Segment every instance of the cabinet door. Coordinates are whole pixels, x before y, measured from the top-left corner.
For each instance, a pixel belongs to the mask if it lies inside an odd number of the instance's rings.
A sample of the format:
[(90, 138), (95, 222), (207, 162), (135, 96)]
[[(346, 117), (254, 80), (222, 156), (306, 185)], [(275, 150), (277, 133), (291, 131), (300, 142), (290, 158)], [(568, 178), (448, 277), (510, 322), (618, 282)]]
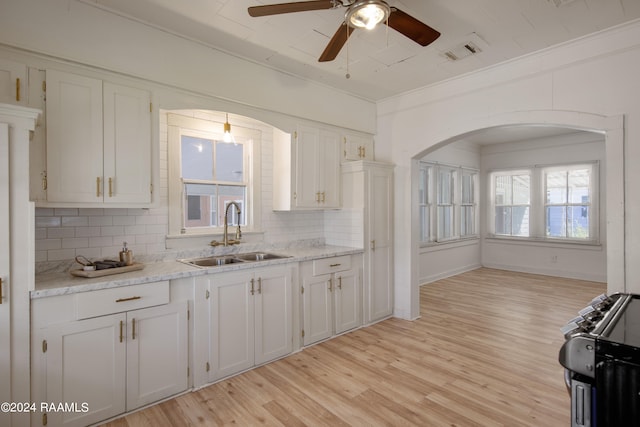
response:
[(319, 190), (321, 193), (320, 202), (320, 206), (324, 208), (339, 208), (341, 204), (341, 181), (340, 177), (341, 173), (340, 166), (340, 143), (338, 134), (324, 130), (320, 132), (320, 145)]
[(314, 276), (309, 275), (303, 278), (303, 289), (304, 331), (303, 344), (308, 345), (330, 337), (333, 333), (332, 308), (333, 280), (331, 273), (326, 275)]
[(373, 160), (373, 151), (374, 147), (371, 139), (360, 136), (348, 135), (343, 138), (343, 159), (351, 161), (358, 160)]
[(217, 276), (211, 280), (210, 313), (210, 367), (210, 382), (225, 377), (252, 367), (254, 363), (254, 321), (253, 298), (251, 285), (252, 273), (232, 273)]
[(47, 201), (52, 202), (102, 202), (103, 181), (103, 139), (102, 84), (100, 80), (52, 70), (46, 70), (47, 91), (46, 108), (47, 121), (46, 125), (47, 143)]
[(334, 310), (335, 312), (335, 333), (338, 334), (357, 327), (362, 324), (361, 309), (362, 300), (361, 299), (359, 269), (353, 269), (351, 270), (335, 274)]
[(299, 126), (297, 131), (296, 144), (296, 169), (295, 180), (296, 184), (295, 193), (295, 206), (299, 208), (318, 208), (321, 199), (319, 183), (319, 163), (320, 137), (318, 129)]
[[(47, 414), (48, 424), (58, 426), (85, 426), (125, 412), (125, 384), (126, 344), (125, 329), (126, 317), (123, 313), (50, 326), (44, 333), (47, 342), (46, 359), (46, 402), (78, 404), (78, 411), (61, 412), (53, 411)], [(82, 405), (87, 403), (88, 411), (83, 413)]]
[(275, 267), (260, 270), (255, 272), (254, 285), (255, 293), (254, 297), (255, 323), (255, 364), (262, 364), (290, 353), (292, 349), (292, 279), (289, 267)]
[(392, 170), (380, 168), (371, 168), (369, 178), (369, 191), (368, 224), (370, 241), (368, 251), (369, 259), (368, 263), (369, 269), (369, 317), (366, 321), (375, 321), (391, 315), (393, 311), (393, 282), (392, 227)]
[(0, 103), (27, 105), (27, 65), (4, 59), (0, 59)]
[(149, 92), (137, 89), (105, 82), (103, 86), (104, 126), (104, 203), (147, 203), (151, 202), (150, 186), (151, 182), (151, 125), (150, 96)]
[(188, 336), (187, 323), (187, 306), (186, 302), (176, 303), (132, 311), (127, 314), (127, 407), (128, 411), (186, 390), (188, 378), (187, 340)]

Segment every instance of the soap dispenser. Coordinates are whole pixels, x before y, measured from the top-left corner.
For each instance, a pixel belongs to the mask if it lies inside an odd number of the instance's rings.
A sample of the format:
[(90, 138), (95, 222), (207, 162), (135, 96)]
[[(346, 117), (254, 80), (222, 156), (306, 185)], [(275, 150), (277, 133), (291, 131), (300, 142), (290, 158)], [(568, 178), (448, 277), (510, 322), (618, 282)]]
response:
[(123, 247), (122, 252), (121, 250), (119, 254), (120, 262), (124, 263), (128, 266), (133, 264), (133, 256), (132, 251), (127, 248), (127, 242), (123, 242)]

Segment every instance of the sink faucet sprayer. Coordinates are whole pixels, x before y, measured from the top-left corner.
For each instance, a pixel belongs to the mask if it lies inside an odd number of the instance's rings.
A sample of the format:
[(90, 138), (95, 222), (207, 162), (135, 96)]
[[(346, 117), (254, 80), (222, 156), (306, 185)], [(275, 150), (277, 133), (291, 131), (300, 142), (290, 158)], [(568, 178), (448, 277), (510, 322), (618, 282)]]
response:
[[(241, 235), (241, 229), (240, 225), (241, 219), (241, 209), (238, 203), (232, 200), (227, 206), (225, 210), (224, 221), (224, 226), (223, 241), (221, 242), (214, 240), (210, 242), (210, 246), (217, 246), (221, 245), (225, 246), (232, 245), (240, 243)], [(237, 211), (238, 223), (235, 236), (235, 239), (228, 239), (228, 218), (229, 210), (232, 205), (236, 206)]]

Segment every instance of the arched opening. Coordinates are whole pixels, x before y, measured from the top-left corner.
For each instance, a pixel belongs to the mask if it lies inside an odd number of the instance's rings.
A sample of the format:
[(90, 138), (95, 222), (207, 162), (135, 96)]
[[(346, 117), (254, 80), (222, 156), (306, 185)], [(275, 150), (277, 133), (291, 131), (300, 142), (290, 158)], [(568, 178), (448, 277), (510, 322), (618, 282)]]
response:
[[(531, 111), (505, 114), (482, 119), (467, 125), (466, 130), (455, 135), (445, 135), (436, 143), (414, 154), (411, 163), (411, 173), (407, 175), (411, 182), (411, 208), (400, 221), (410, 221), (412, 231), (407, 247), (402, 248), (403, 243), (398, 241), (395, 249), (410, 255), (395, 266), (401, 269), (405, 267), (410, 274), (410, 289), (397, 285), (396, 294), (400, 302), (397, 306), (404, 317), (415, 318), (419, 317), (419, 290), (420, 280), (418, 271), (420, 242), (416, 231), (419, 225), (419, 212), (417, 204), (419, 190), (416, 181), (419, 176), (419, 160), (431, 152), (466, 137), (481, 135), (486, 132), (496, 132), (514, 130), (563, 130), (594, 132), (604, 136), (606, 162), (614, 166), (605, 168), (605, 187), (600, 189), (607, 211), (606, 232), (607, 237), (606, 252), (606, 277), (608, 293), (625, 291), (624, 231), (624, 121), (622, 116), (607, 117), (585, 113), (554, 111)], [(402, 307), (402, 301), (409, 301), (409, 306)], [(406, 258), (410, 259), (407, 264)]]

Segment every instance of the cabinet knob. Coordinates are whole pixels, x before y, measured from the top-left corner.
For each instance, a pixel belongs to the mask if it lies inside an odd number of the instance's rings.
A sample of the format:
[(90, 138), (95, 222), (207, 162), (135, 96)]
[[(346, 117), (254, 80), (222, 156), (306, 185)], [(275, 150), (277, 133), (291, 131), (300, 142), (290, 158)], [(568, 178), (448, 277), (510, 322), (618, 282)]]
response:
[(3, 298), (3, 287), (2, 289), (3, 285), (3, 282), (1, 276), (0, 279), (0, 304), (2, 304)]
[(21, 98), (20, 86), (20, 78), (16, 78), (16, 101), (19, 102)]
[(262, 282), (261, 278), (258, 278), (258, 294), (261, 294), (262, 288)]
[(342, 276), (338, 277), (338, 289), (340, 289), (341, 291), (342, 287), (342, 277), (340, 277)]
[(98, 177), (96, 179), (96, 197), (100, 197), (101, 194), (100, 193), (101, 187), (100, 182), (101, 184), (101, 179), (102, 178)]
[(112, 197), (113, 195), (113, 178), (111, 177), (109, 177), (108, 181), (109, 193), (109, 197)]

